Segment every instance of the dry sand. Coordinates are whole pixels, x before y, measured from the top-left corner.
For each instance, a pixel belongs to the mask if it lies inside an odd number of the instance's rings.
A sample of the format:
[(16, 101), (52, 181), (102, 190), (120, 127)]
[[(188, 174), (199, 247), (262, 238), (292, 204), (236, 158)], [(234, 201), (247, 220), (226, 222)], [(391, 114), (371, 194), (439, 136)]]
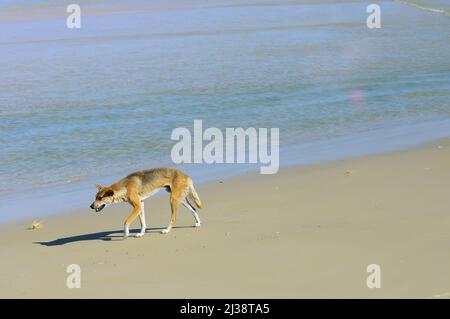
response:
[[(205, 298), (227, 297), (296, 298), (324, 297), (329, 298), (398, 298), (450, 298), (450, 139), (411, 150), (304, 167), (285, 168), (276, 175), (249, 175), (196, 186), (206, 207), (200, 213), (203, 223), (201, 228), (190, 228), (195, 221), (186, 209), (180, 208), (177, 227), (168, 235), (159, 234), (159, 230), (167, 224), (170, 215), (167, 194), (146, 200), (146, 216), (150, 228), (144, 238), (121, 240), (122, 223), (130, 209), (126, 204), (108, 207), (102, 215), (93, 214), (89, 209), (44, 219), (44, 227), (36, 230), (26, 230), (32, 220), (0, 226), (0, 297), (70, 297)], [(66, 267), (73, 263), (81, 265), (81, 289), (66, 288)], [(381, 268), (381, 289), (369, 289), (366, 285), (368, 264), (379, 264)], [(138, 230), (137, 221), (133, 228)]]

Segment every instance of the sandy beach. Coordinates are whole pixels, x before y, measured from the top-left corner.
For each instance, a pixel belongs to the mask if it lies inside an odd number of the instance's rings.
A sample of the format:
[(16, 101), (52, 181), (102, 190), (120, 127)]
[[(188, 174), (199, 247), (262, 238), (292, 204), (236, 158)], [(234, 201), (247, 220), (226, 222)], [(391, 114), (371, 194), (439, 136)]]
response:
[[(80, 0), (75, 3), (58, 0), (0, 0), (0, 272), (0, 298), (450, 298), (450, 40), (450, 1), (422, 0), (382, 1), (376, 4), (354, 0), (126, 0)], [(169, 195), (164, 191), (144, 202), (148, 229), (143, 239), (132, 236), (141, 229), (138, 218), (131, 226), (131, 237), (123, 240), (123, 225), (132, 208), (126, 203), (110, 206), (98, 214), (89, 208), (97, 191), (95, 184), (108, 185), (133, 172), (150, 168), (175, 166), (191, 176), (205, 208), (199, 211), (202, 227), (194, 228), (194, 218), (186, 208), (180, 206), (176, 225), (170, 234), (160, 234), (170, 221)], [(67, 287), (74, 274), (67, 271), (80, 268), (80, 288)], [(261, 168), (281, 169), (274, 175), (259, 174)], [(376, 273), (382, 286), (368, 287)], [(42, 227), (30, 227), (36, 220)]]
[[(87, 202), (85, 210), (47, 218), (42, 221), (44, 227), (37, 230), (27, 230), (32, 219), (0, 226), (0, 297), (87, 298), (117, 297), (150, 298), (310, 298), (314, 297), (337, 298), (450, 298), (450, 257), (448, 250), (450, 239), (450, 139), (409, 150), (310, 166), (285, 168), (275, 175), (247, 175), (197, 185), (197, 189), (206, 207), (200, 213), (203, 223), (201, 228), (192, 228), (193, 218), (185, 208), (180, 210), (177, 226), (168, 236), (158, 233), (169, 221), (168, 194), (150, 198), (145, 202), (149, 228), (144, 238), (122, 240), (121, 226), (130, 209), (126, 204), (109, 207), (100, 215), (91, 212)], [(77, 263), (81, 268), (81, 289), (66, 288), (66, 266)], [(381, 268), (381, 289), (368, 289), (366, 266), (377, 263)], [(132, 227), (136, 232), (139, 226), (136, 222)]]

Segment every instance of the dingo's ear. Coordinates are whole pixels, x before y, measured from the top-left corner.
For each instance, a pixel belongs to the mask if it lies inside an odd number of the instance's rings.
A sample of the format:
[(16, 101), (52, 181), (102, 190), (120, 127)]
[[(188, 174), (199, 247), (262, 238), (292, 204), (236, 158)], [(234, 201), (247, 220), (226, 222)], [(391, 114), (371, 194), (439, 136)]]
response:
[(103, 188), (101, 185), (97, 184), (96, 187), (99, 191), (100, 190)]

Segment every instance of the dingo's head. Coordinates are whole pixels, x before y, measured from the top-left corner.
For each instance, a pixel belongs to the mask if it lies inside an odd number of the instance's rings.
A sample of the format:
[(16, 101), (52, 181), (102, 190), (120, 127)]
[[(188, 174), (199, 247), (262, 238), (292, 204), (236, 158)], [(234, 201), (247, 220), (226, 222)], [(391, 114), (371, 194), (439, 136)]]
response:
[(113, 203), (114, 197), (113, 199), (114, 193), (114, 192), (111, 187), (103, 187), (99, 185), (95, 185), (98, 190), (94, 201), (91, 205), (90, 208), (94, 210), (97, 212), (101, 211), (104, 207)]

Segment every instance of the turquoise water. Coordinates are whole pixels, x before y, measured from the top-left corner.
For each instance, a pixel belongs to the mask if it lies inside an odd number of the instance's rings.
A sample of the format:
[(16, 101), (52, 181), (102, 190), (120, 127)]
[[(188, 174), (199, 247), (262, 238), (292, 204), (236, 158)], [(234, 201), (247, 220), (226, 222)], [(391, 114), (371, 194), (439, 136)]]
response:
[[(171, 132), (176, 127), (192, 127), (193, 119), (202, 119), (204, 127), (279, 127), (283, 163), (307, 162), (318, 145), (336, 138), (357, 141), (357, 136), (372, 133), (381, 138), (372, 140), (371, 150), (382, 150), (387, 141), (383, 132), (398, 128), (423, 128), (409, 130), (407, 135), (397, 135), (396, 147), (450, 135), (450, 125), (442, 125), (450, 116), (450, 6), (447, 1), (414, 1), (380, 2), (383, 28), (370, 30), (365, 26), (367, 2), (349, 1), (179, 1), (167, 3), (160, 1), (78, 1), (82, 9), (82, 29), (70, 30), (65, 27), (65, 1), (1, 1), (0, 6), (0, 209), (24, 214), (22, 204), (7, 202), (18, 193), (63, 189), (69, 198), (73, 189), (90, 196), (94, 189), (83, 190), (86, 185), (111, 179), (136, 169), (170, 164)], [(347, 141), (348, 153), (328, 145), (320, 160), (332, 159), (333, 154), (351, 155), (355, 148)], [(364, 149), (368, 146), (355, 141), (356, 148)], [(308, 145), (309, 152), (300, 151), (304, 145)], [(227, 166), (231, 175), (233, 166)]]

